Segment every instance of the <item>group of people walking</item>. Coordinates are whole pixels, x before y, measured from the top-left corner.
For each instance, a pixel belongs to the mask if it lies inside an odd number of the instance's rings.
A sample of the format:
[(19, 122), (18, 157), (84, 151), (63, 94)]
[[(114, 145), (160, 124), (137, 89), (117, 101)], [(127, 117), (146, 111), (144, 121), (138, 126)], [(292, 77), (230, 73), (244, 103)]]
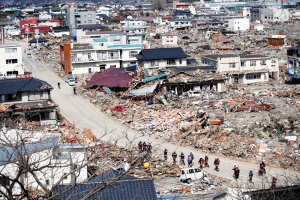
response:
[(141, 153), (144, 152), (149, 153), (147, 154), (151, 154), (152, 148), (152, 146), (150, 142), (148, 144), (145, 142), (140, 141), (138, 144), (138, 148)]
[[(198, 162), (200, 166), (200, 169), (207, 168), (209, 167), (208, 161), (209, 159), (208, 155), (205, 155), (204, 159), (201, 157)], [(236, 180), (239, 179), (240, 171), (239, 166), (235, 164), (234, 163), (233, 172), (234, 170), (233, 175)], [(259, 171), (259, 175), (262, 175), (266, 173), (265, 167), (267, 166), (263, 160), (260, 162)], [(192, 167), (193, 165), (194, 156), (192, 152), (190, 152), (187, 159), (188, 167)], [(216, 172), (217, 171), (219, 171), (220, 159), (217, 157), (215, 157), (214, 163)], [(185, 165), (185, 156), (183, 152), (181, 152), (179, 156), (180, 160), (180, 165)], [(276, 186), (276, 182), (277, 180), (275, 176), (272, 176), (271, 183), (271, 188), (275, 188)], [(175, 150), (172, 154), (173, 164), (176, 164), (176, 160), (178, 156)], [(253, 183), (253, 171), (251, 168), (249, 171), (249, 182)], [(166, 162), (168, 158), (168, 151), (166, 148), (164, 151), (164, 158)]]

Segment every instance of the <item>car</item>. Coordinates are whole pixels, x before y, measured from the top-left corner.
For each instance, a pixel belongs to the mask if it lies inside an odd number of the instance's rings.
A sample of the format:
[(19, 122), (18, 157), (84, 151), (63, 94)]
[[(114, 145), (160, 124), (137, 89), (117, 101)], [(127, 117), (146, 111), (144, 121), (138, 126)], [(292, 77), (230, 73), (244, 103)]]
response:
[(74, 81), (76, 80), (72, 77), (66, 77), (65, 80), (66, 83), (69, 83), (70, 80), (74, 80)]
[(76, 84), (74, 79), (70, 79), (68, 83), (69, 86), (75, 86)]
[(205, 177), (206, 176), (206, 172), (201, 170), (200, 168), (182, 168), (184, 169), (180, 169), (180, 181), (182, 182), (186, 181), (189, 185), (193, 180), (195, 180), (193, 181), (198, 180)]
[(0, 79), (5, 79), (6, 77), (6, 75), (4, 74), (0, 74)]
[(114, 112), (120, 112), (125, 111), (128, 109), (122, 105), (118, 105), (116, 106), (111, 110)]
[(31, 56), (32, 58), (31, 53), (27, 53), (27, 58), (31, 58)]

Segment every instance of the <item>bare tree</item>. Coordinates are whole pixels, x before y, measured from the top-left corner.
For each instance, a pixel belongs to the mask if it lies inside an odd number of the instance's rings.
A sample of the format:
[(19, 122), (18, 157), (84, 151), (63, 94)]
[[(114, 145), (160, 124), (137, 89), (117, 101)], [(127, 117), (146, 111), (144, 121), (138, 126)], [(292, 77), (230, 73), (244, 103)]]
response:
[[(129, 163), (130, 168), (120, 175), (106, 182), (100, 187), (94, 188), (89, 191), (85, 198), (86, 199), (92, 196), (98, 192), (113, 184), (120, 179), (131, 169), (138, 165), (142, 165), (146, 158), (149, 162), (151, 158), (148, 153), (139, 153), (136, 142), (138, 135), (131, 139), (126, 132), (122, 133), (122, 137), (111, 138), (111, 143), (106, 143), (94, 138), (92, 142), (94, 145), (87, 146), (87, 143), (82, 143), (79, 139), (83, 137), (81, 133), (76, 136), (76, 128), (71, 126), (70, 131), (73, 135), (72, 140), (65, 135), (60, 133), (50, 133), (13, 129), (0, 129), (0, 192), (6, 199), (13, 199), (17, 196), (20, 199), (27, 199), (38, 198), (53, 199), (71, 189), (77, 185), (86, 181), (98, 175), (114, 164), (117, 165), (125, 160)], [(54, 190), (62, 184), (67, 185), (65, 189), (59, 193), (54, 194)], [(119, 140), (126, 140), (126, 147), (117, 147), (116, 145)], [(105, 130), (100, 138), (110, 134), (115, 130), (109, 131)], [(99, 163), (106, 160), (110, 161), (105, 164)]]

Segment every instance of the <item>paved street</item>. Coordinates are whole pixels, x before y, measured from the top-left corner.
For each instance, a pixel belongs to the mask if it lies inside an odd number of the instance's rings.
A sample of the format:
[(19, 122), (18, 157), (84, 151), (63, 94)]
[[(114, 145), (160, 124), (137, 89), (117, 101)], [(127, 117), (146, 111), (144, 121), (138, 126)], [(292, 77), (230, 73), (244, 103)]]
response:
[[(78, 95), (73, 95), (73, 87), (69, 86), (53, 72), (44, 65), (38, 62), (36, 62), (34, 58), (27, 58), (24, 52), (24, 61), (23, 62), (28, 72), (32, 70), (32, 75), (37, 78), (46, 81), (51, 84), (54, 88), (51, 93), (51, 97), (54, 102), (58, 104), (63, 116), (69, 121), (75, 123), (77, 127), (81, 129), (90, 128), (96, 136), (99, 136), (107, 130), (115, 130), (112, 134), (103, 138), (104, 140), (109, 141), (113, 138), (120, 137), (122, 132), (127, 131), (130, 138), (134, 137), (135, 133), (119, 123), (108, 117), (88, 101)], [(210, 159), (209, 163), (211, 167), (207, 169), (208, 173), (214, 174), (220, 176), (231, 179), (233, 173), (232, 169), (234, 164), (238, 164), (240, 168), (241, 172), (240, 176), (242, 181), (247, 184), (248, 175), (249, 169), (254, 170), (254, 181), (255, 187), (263, 187), (260, 180), (257, 175), (258, 168), (258, 164), (251, 164), (253, 163), (235, 161), (228, 158), (220, 157), (220, 172), (214, 172), (213, 161), (216, 156), (209, 154)], [(182, 151), (186, 156), (192, 151), (195, 157), (195, 163), (197, 167), (200, 156), (204, 158), (205, 154), (200, 151), (196, 151), (190, 147), (178, 147), (169, 143), (163, 143), (161, 140), (145, 136), (138, 139), (135, 144), (137, 144), (139, 140), (152, 142), (152, 146), (158, 145), (160, 146), (161, 156), (164, 148), (168, 148), (170, 159), (172, 152), (176, 149), (177, 154)], [(126, 139), (121, 139), (118, 144), (124, 146), (126, 142)], [(271, 168), (271, 172), (274, 174), (280, 171), (280, 169)], [(61, 84), (61, 89), (58, 89), (57, 84), (59, 81)], [(23, 49), (24, 49), (26, 43), (22, 43)], [(115, 102), (111, 102), (112, 107)], [(270, 176), (268, 176), (268, 181), (270, 181)], [(266, 183), (265, 188), (269, 187)]]

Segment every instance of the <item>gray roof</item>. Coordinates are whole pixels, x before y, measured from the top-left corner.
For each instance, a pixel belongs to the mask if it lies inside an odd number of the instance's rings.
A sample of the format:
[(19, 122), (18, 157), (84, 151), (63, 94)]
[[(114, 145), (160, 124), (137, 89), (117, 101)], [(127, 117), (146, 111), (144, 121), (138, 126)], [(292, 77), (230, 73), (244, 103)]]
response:
[(107, 34), (111, 34), (126, 35), (122, 32), (118, 31), (92, 31), (90, 32), (86, 32), (86, 35), (98, 35)]
[(51, 85), (44, 81), (31, 77), (29, 78), (24, 78), (8, 79), (0, 80), (0, 95), (11, 94), (15, 94), (19, 92), (32, 91), (36, 91), (49, 89), (53, 89), (53, 87)]
[(271, 58), (269, 56), (261, 55), (241, 55), (240, 58), (243, 59), (248, 59), (246, 58), (250, 59), (249, 58), (251, 59), (256, 58)]
[(170, 19), (172, 20), (168, 20), (171, 21), (192, 21), (192, 19)]
[(214, 55), (202, 55), (201, 57), (209, 58), (210, 59), (217, 60), (219, 58), (236, 57), (239, 57), (237, 55), (233, 54), (216, 54)]

